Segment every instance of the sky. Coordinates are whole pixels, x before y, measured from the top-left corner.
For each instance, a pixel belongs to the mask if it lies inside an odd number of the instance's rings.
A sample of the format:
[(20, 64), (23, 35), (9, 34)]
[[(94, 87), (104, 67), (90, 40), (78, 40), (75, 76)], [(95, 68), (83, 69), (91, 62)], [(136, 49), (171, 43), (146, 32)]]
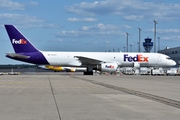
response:
[[(23, 62), (19, 62), (5, 57), (6, 53), (10, 52), (14, 52), (8, 36), (4, 27), (4, 24), (10, 24), (15, 25), (28, 40), (30, 40), (33, 45), (40, 50), (46, 51), (90, 51), (94, 52), (117, 51), (124, 51), (124, 46), (126, 50), (127, 34), (128, 32), (128, 51), (138, 52), (139, 30), (139, 26), (142, 30), (140, 32), (141, 44), (141, 52), (145, 51), (142, 45), (146, 37), (152, 38), (152, 42), (154, 42), (154, 20), (157, 20), (156, 29), (156, 50), (161, 49), (165, 49), (167, 46), (171, 48), (180, 46), (180, 1), (176, 0), (105, 0), (100, 0), (96, 1), (92, 0), (59, 0), (54, 1), (36, 0), (0, 0), (0, 64), (24, 64)], [(158, 45), (158, 37), (160, 41), (160, 45)], [(150, 51), (154, 53), (154, 48)]]

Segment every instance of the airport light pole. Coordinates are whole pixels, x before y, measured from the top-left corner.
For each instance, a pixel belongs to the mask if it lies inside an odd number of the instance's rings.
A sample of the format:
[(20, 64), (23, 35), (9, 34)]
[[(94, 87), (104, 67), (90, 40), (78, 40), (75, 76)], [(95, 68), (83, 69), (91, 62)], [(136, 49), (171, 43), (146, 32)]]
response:
[(156, 20), (152, 21), (154, 22), (154, 53), (156, 53), (156, 27), (157, 21)]
[(137, 42), (137, 46), (138, 45), (137, 47), (139, 52), (139, 42)]
[(160, 49), (160, 37), (156, 37), (158, 38), (158, 52)]
[(130, 50), (132, 53), (132, 45), (130, 43)]
[(124, 49), (124, 53), (125, 51), (125, 47), (123, 47)]
[(141, 51), (140, 44), (141, 46), (140, 42), (141, 44), (141, 29), (142, 31), (141, 27), (137, 28), (139, 29), (139, 52)]
[(127, 51), (128, 53), (128, 35), (129, 35), (126, 31), (127, 39), (127, 44), (126, 46), (127, 48), (126, 47)]

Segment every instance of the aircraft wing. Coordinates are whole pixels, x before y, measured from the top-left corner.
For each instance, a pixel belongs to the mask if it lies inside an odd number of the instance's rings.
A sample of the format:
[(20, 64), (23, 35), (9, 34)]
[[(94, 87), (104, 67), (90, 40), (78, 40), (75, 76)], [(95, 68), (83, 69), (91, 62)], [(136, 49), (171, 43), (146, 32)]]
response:
[(14, 58), (27, 59), (31, 57), (29, 56), (23, 55), (15, 53), (6, 53), (6, 56), (8, 56), (12, 58)]
[(99, 64), (103, 62), (106, 62), (104, 61), (99, 60), (86, 57), (80, 56), (74, 56), (79, 59), (83, 65), (94, 64)]

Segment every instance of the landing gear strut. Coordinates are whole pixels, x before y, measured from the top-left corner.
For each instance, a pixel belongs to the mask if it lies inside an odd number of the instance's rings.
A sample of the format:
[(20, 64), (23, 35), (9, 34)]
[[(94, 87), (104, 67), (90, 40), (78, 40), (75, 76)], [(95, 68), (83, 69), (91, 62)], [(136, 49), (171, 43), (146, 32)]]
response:
[(93, 75), (93, 67), (92, 66), (88, 66), (87, 69), (88, 70), (84, 72), (84, 75)]

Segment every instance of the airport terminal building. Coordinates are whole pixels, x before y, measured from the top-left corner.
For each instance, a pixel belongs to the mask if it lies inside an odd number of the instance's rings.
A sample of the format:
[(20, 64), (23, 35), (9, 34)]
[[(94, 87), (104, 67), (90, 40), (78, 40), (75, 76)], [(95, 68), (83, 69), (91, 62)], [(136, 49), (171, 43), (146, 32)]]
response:
[(176, 60), (177, 65), (176, 63), (176, 67), (179, 67), (180, 65), (180, 47), (176, 47), (172, 48), (167, 47), (163, 50), (159, 50), (158, 53), (160, 53), (170, 56), (175, 62)]

